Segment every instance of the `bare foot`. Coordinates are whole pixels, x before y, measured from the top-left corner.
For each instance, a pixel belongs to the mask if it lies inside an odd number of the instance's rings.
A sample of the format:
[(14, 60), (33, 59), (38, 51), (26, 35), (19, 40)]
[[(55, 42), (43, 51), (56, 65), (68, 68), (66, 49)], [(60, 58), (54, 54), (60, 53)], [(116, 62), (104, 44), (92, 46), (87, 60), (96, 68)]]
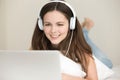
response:
[(88, 31), (94, 26), (94, 22), (89, 18), (85, 18), (83, 24), (82, 22), (82, 27), (85, 27)]

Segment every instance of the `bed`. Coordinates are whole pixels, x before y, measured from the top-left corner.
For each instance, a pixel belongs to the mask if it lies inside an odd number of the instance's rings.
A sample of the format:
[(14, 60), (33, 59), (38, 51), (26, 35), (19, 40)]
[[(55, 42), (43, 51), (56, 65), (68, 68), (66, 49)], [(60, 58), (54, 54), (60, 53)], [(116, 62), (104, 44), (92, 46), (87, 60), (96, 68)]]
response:
[(118, 66), (114, 66), (112, 69), (114, 72), (115, 73), (106, 79), (107, 80), (120, 80), (120, 65), (116, 65)]

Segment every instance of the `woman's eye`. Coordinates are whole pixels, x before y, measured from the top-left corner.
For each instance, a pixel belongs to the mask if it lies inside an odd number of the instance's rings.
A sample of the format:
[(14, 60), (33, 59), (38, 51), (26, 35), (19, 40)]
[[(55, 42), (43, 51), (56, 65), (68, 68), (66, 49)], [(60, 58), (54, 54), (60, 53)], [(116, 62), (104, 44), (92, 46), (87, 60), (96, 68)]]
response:
[(50, 24), (44, 24), (44, 26), (50, 26)]
[(58, 24), (58, 26), (64, 26), (64, 24)]

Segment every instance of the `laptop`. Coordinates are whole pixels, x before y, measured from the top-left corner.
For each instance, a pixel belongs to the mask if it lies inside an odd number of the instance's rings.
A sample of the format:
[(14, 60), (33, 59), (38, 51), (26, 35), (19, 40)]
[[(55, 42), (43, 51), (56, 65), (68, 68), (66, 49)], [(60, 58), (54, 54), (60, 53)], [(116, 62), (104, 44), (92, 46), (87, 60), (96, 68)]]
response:
[(61, 80), (61, 76), (60, 63), (60, 58), (59, 56), (60, 52), (58, 51), (51, 51), (53, 50), (49, 51), (50, 50), (46, 51), (47, 50), (39, 51), (7, 51), (4, 50), (0, 51), (0, 80)]

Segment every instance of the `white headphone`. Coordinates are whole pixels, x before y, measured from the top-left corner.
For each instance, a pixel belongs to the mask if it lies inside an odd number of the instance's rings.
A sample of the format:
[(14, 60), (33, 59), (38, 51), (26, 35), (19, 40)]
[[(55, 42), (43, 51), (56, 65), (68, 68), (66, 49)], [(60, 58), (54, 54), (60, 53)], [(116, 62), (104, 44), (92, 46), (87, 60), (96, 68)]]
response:
[[(74, 9), (67, 3), (66, 2), (57, 0), (58, 1), (50, 1), (49, 3), (55, 2), (59, 2), (64, 4), (70, 8), (73, 14), (73, 17), (71, 17), (70, 22), (70, 29), (73, 30), (75, 29), (76, 17), (76, 15)], [(38, 21), (38, 25), (40, 30), (43, 30), (43, 23), (41, 17), (39, 15)]]

